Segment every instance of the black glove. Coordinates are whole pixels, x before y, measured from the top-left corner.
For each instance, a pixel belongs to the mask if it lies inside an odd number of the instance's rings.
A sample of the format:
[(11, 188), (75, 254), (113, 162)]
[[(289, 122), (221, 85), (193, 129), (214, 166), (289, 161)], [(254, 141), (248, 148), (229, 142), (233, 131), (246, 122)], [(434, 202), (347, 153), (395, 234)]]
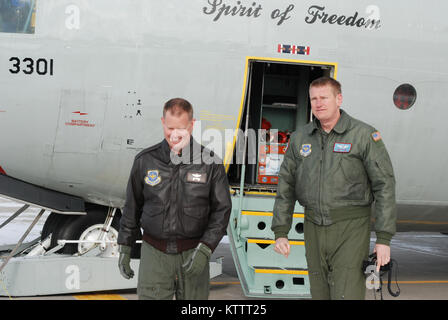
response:
[(125, 279), (129, 279), (133, 278), (135, 272), (131, 269), (130, 265), (131, 255), (131, 250), (132, 248), (128, 246), (120, 245), (119, 248), (119, 257), (118, 266), (121, 274)]
[(200, 275), (204, 268), (209, 261), (211, 254), (211, 250), (208, 246), (203, 243), (199, 243), (193, 252), (187, 260), (182, 266), (184, 271), (185, 276), (190, 277), (194, 277)]

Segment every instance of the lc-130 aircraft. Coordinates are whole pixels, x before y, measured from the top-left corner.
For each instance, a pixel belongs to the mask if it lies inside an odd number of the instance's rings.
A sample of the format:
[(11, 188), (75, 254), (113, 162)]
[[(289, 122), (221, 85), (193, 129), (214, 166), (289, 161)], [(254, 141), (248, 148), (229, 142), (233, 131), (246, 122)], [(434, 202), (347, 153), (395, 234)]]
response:
[[(272, 252), (273, 235), (270, 229), (278, 173), (289, 133), (313, 120), (308, 99), (308, 83), (324, 74), (342, 82), (344, 110), (379, 129), (392, 159), (397, 182), (398, 231), (419, 230), (448, 232), (446, 91), (448, 87), (448, 55), (447, 1), (170, 0), (0, 0), (0, 195), (51, 212), (43, 227), (41, 239), (10, 260), (22, 263), (18, 255), (117, 257), (116, 242), (121, 207), (124, 205), (126, 184), (134, 157), (141, 150), (164, 139), (160, 122), (164, 102), (173, 97), (184, 97), (193, 104), (196, 121), (194, 138), (223, 157), (231, 186), (233, 208), (228, 230), (232, 253), (245, 294), (250, 296), (310, 296), (303, 242), (303, 208), (297, 203), (290, 236), (294, 249), (288, 259)], [(94, 282), (93, 262), (80, 268), (80, 281), (67, 281), (70, 271), (48, 282), (62, 282), (62, 286), (19, 284), (18, 280), (10, 281), (17, 295), (73, 292), (106, 288), (97, 281), (92, 289), (85, 284)], [(266, 139), (266, 131), (277, 129), (277, 140)], [(82, 268), (86, 268), (93, 274), (83, 283)], [(247, 149), (242, 161), (236, 161), (237, 151)], [(115, 261), (110, 277), (119, 277)], [(59, 264), (48, 266), (50, 271), (63, 267)], [(247, 140), (238, 132), (252, 132)], [(133, 256), (138, 260), (138, 243)]]

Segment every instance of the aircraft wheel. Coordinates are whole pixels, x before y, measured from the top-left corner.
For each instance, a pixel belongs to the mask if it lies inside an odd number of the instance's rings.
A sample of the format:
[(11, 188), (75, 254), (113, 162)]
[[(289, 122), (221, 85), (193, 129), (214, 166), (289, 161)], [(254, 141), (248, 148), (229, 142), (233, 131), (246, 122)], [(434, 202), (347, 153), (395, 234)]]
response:
[[(52, 212), (47, 219), (43, 227), (41, 237), (42, 241), (52, 234), (50, 247), (46, 250), (56, 247), (58, 240), (97, 240), (99, 236), (107, 215), (107, 209), (101, 206), (88, 204), (86, 207), (87, 215), (80, 216), (76, 215), (65, 215)], [(70, 254), (74, 254), (78, 252), (83, 253), (89, 250), (91, 244), (67, 244), (56, 253)], [(117, 210), (111, 225), (109, 232), (106, 236), (106, 241), (116, 241), (118, 236), (119, 227), (119, 223), (121, 216), (121, 211)], [(109, 257), (118, 256), (118, 245), (107, 244), (103, 251), (102, 256)], [(140, 259), (141, 244), (137, 243), (132, 247), (131, 256), (134, 259)], [(141, 235), (136, 239), (141, 241)]]
[[(50, 249), (56, 246), (58, 238), (58, 234), (64, 224), (69, 223), (67, 222), (73, 220), (78, 216), (66, 215), (52, 212), (48, 217), (43, 226), (41, 234), (41, 240), (44, 241), (51, 233), (51, 241), (50, 245), (48, 249)], [(57, 251), (60, 252), (61, 250)]]
[[(90, 250), (96, 246), (96, 247), (100, 248), (102, 257), (118, 257), (118, 243), (117, 245), (118, 231), (111, 225), (107, 234), (102, 235), (103, 231), (103, 224), (96, 224), (89, 227), (83, 232), (79, 238), (79, 240), (86, 241), (95, 241), (99, 239), (103, 236), (105, 241), (108, 241), (103, 244), (99, 244), (91, 242), (79, 243), (77, 246), (77, 252), (81, 254), (87, 253)], [(113, 241), (115, 243), (109, 243)]]
[[(87, 215), (81, 216), (72, 216), (63, 223), (56, 232), (56, 244), (58, 239), (69, 240), (97, 240), (100, 235), (101, 230), (107, 215), (107, 211), (96, 208), (95, 209), (87, 211)], [(90, 249), (93, 245), (92, 243), (76, 244), (67, 243), (60, 251), (60, 253), (67, 254), (84, 253)], [(106, 241), (116, 241), (118, 235), (120, 215), (118, 209), (110, 227), (109, 232), (106, 236)], [(104, 253), (108, 256), (118, 256), (118, 245), (116, 244), (107, 244)]]
[[(41, 239), (43, 240), (52, 234), (51, 240), (50, 249), (58, 245), (57, 240), (97, 240), (107, 215), (107, 208), (95, 205), (86, 206), (87, 215), (65, 215), (52, 212), (46, 220), (41, 233)], [(109, 232), (106, 236), (106, 241), (116, 241), (118, 234), (121, 212), (117, 210), (109, 230)], [(79, 249), (82, 254), (88, 251), (90, 244), (72, 244), (67, 243), (64, 247), (56, 253), (71, 254), (77, 253)], [(107, 256), (111, 256), (118, 255), (118, 246), (115, 244), (108, 244), (104, 251)]]

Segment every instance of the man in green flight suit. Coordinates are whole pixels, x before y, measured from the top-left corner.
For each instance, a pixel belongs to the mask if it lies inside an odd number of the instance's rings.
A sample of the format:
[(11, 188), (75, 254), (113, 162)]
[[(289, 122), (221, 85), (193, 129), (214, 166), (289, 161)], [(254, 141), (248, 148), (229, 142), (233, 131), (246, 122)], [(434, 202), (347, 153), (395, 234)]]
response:
[(323, 77), (313, 81), (310, 86), (310, 96), (312, 112), (316, 119), (295, 132), (292, 136), (279, 173), (279, 182), (274, 208), (274, 215), (271, 227), (275, 235), (275, 251), (287, 257), (290, 251), (287, 235), (291, 227), (293, 211), (296, 199), (305, 209), (304, 236), (312, 299), (365, 299), (365, 279), (362, 269), (362, 261), (367, 259), (369, 251), (371, 206), (374, 201), (376, 242), (374, 250), (377, 255), (377, 270), (390, 261), (390, 241), (396, 230), (395, 180), (392, 165), (387, 151), (379, 132), (371, 126), (351, 117), (341, 109), (342, 97), (340, 82), (328, 77)]

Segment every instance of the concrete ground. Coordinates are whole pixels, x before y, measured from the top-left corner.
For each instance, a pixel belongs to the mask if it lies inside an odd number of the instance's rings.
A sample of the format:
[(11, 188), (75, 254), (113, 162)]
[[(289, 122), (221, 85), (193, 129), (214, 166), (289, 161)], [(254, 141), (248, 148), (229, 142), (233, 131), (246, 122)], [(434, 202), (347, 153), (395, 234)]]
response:
[[(399, 269), (398, 278), (401, 293), (398, 298), (391, 297), (385, 287), (383, 291), (383, 299), (388, 300), (448, 300), (448, 236), (437, 233), (397, 233), (392, 242), (392, 258), (397, 260)], [(211, 279), (210, 300), (241, 300), (252, 299), (244, 296), (231, 255), (228, 243), (221, 243), (213, 254), (212, 259), (222, 256), (224, 257), (223, 272), (220, 276)], [(46, 300), (50, 299), (61, 300), (137, 300), (136, 289), (120, 291), (39, 297), (21, 297), (12, 299), (25, 300)], [(371, 300), (375, 299), (373, 291), (368, 289), (366, 299)], [(372, 234), (371, 246), (374, 246), (374, 235)], [(392, 288), (396, 290), (395, 282)], [(375, 298), (380, 298), (378, 293)], [(4, 297), (0, 300), (9, 299)]]

